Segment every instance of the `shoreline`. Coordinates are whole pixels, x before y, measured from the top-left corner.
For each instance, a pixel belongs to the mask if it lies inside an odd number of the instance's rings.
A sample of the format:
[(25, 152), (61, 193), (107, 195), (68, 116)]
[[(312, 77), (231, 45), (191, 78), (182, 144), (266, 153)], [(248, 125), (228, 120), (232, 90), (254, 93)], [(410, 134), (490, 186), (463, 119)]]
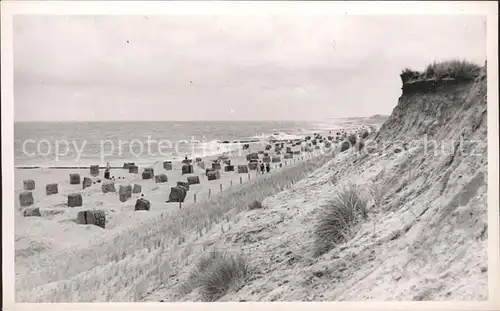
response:
[[(24, 163), (14, 164), (14, 170), (20, 170), (43, 169), (90, 169), (90, 165), (99, 165), (100, 169), (106, 169), (106, 162), (110, 163), (112, 169), (123, 169), (122, 165), (125, 163), (133, 162), (140, 167), (154, 164), (159, 161), (164, 161), (181, 162), (186, 154), (193, 159), (198, 157), (203, 158), (223, 155), (224, 153), (228, 153), (229, 155), (236, 154), (236, 156), (243, 155), (248, 150), (242, 150), (244, 144), (254, 145), (295, 142), (299, 141), (303, 141), (305, 137), (320, 134), (324, 136), (332, 135), (336, 132), (340, 132), (341, 129), (336, 130), (318, 129), (305, 132), (289, 134), (284, 132), (277, 132), (257, 138), (235, 139), (229, 139), (225, 140), (217, 139), (212, 141), (219, 145), (217, 148), (224, 149), (233, 144), (227, 151), (211, 151), (216, 153), (201, 151), (195, 151), (194, 148), (187, 151), (168, 154), (162, 155), (163, 154), (147, 155), (136, 157), (133, 155), (110, 155), (103, 159), (98, 155), (84, 158), (79, 161), (67, 160), (63, 159), (54, 161), (63, 163), (61, 165), (55, 164), (53, 159), (59, 159), (55, 154), (51, 161), (44, 162), (43, 158), (33, 163), (29, 160)], [(77, 162), (82, 162), (81, 166)], [(274, 134), (278, 134), (274, 138)]]

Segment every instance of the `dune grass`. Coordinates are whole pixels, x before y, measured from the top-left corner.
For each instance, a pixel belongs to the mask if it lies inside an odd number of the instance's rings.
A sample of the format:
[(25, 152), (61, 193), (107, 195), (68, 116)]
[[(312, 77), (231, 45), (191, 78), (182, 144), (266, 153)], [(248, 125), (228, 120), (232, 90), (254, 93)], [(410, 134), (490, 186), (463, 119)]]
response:
[(318, 218), (318, 223), (314, 230), (315, 237), (314, 252), (314, 256), (321, 256), (329, 251), (339, 244), (347, 242), (351, 237), (355, 226), (360, 220), (360, 215), (364, 220), (367, 216), (367, 201), (361, 195), (359, 189), (351, 185), (342, 189), (321, 208)]
[(351, 146), (354, 146), (356, 144), (357, 140), (357, 135), (353, 133), (352, 133), (348, 135), (348, 138), (347, 136), (349, 143), (350, 141)]
[(434, 62), (429, 64), (423, 72), (415, 71), (408, 68), (404, 69), (400, 74), (403, 84), (419, 80), (434, 79), (439, 80), (447, 78), (451, 78), (463, 81), (469, 81), (474, 79), (480, 74), (481, 67), (475, 64), (465, 60), (446, 60), (448, 61)]
[(201, 296), (203, 301), (208, 302), (216, 301), (222, 297), (228, 292), (238, 288), (244, 281), (248, 274), (249, 270), (248, 264), (243, 256), (239, 254), (232, 254), (225, 251), (220, 251), (214, 248), (201, 256), (186, 280), (183, 285), (184, 295), (196, 289)]
[(364, 130), (363, 130), (360, 136), (361, 139), (365, 139), (369, 136), (370, 132), (366, 129)]
[(250, 203), (248, 207), (249, 207), (249, 210), (260, 209), (264, 208), (263, 207), (261, 202), (256, 200), (251, 203)]
[(340, 152), (343, 152), (347, 150), (351, 147), (351, 143), (347, 140), (344, 140), (340, 145)]
[(26, 302), (124, 301), (139, 301), (145, 292), (156, 286), (179, 266), (190, 265), (184, 260), (193, 252), (199, 251), (199, 247), (194, 245), (199, 236), (208, 231), (217, 224), (240, 212), (248, 210), (248, 205), (255, 200), (261, 201), (267, 197), (279, 192), (322, 166), (333, 158), (328, 153), (307, 160), (293, 164), (279, 171), (231, 188), (207, 200), (196, 203), (174, 211), (167, 217), (162, 216), (148, 221), (136, 227), (122, 232), (112, 240), (105, 241), (88, 248), (40, 257), (37, 264), (45, 268), (34, 269), (16, 281), (16, 300)]

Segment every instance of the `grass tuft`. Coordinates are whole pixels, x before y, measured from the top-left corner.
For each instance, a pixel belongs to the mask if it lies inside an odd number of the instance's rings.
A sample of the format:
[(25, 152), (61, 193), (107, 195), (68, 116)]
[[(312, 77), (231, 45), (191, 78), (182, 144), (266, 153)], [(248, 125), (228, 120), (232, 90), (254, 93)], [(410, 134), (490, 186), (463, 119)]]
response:
[(349, 149), (351, 145), (349, 142), (350, 141), (343, 141), (340, 146), (341, 150), (340, 148), (340, 151), (343, 152)]
[(260, 201), (256, 200), (253, 201), (253, 202), (249, 204), (249, 207), (248, 205), (249, 210), (260, 209), (264, 208), (263, 207)]
[(315, 235), (314, 256), (321, 256), (329, 251), (339, 244), (347, 242), (351, 238), (355, 225), (359, 223), (361, 215), (363, 219), (367, 217), (367, 202), (360, 194), (358, 189), (352, 185), (343, 189), (333, 198), (323, 206), (319, 214), (318, 223), (314, 232)]
[(194, 269), (189, 276), (184, 287), (189, 291), (196, 290), (200, 293), (203, 301), (208, 302), (217, 301), (230, 291), (238, 288), (243, 282), (247, 276), (249, 271), (246, 261), (241, 255), (232, 254), (214, 249), (202, 256), (196, 264)]
[(370, 133), (369, 131), (365, 129), (361, 134), (360, 136), (362, 139), (366, 139), (369, 135)]
[(348, 138), (348, 139), (352, 146), (354, 146), (356, 144), (357, 140), (357, 135), (353, 133), (349, 135)]

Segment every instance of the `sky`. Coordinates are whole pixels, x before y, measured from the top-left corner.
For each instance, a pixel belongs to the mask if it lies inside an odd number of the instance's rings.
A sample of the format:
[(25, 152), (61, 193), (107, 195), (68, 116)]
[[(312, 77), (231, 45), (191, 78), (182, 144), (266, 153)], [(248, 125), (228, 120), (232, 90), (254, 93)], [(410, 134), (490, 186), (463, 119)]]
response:
[(486, 58), (486, 18), (481, 16), (434, 15), (416, 16), (382, 16), (328, 15), (323, 16), (299, 15), (250, 16), (95, 16), (28, 15), (14, 17), (14, 112), (16, 121), (190, 120), (319, 120), (330, 118), (391, 114), (401, 94), (400, 70), (407, 67), (420, 70), (433, 61), (452, 59), (465, 59), (483, 65)]

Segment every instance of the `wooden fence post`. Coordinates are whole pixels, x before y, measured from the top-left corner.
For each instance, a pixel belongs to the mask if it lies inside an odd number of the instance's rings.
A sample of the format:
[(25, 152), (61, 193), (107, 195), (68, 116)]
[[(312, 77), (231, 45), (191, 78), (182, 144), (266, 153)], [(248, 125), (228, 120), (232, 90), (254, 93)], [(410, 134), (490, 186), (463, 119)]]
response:
[(222, 184), (220, 184), (220, 190), (222, 193)]
[(180, 210), (182, 206), (182, 202), (180, 201), (179, 201), (179, 208)]
[(240, 175), (240, 186), (242, 183), (242, 177)]
[(248, 180), (250, 180), (251, 176), (250, 178), (250, 174), (248, 174)]
[(194, 201), (196, 204), (197, 199), (196, 201), (196, 192), (194, 195)]
[(210, 199), (211, 193), (211, 189), (208, 189), (208, 196)]

